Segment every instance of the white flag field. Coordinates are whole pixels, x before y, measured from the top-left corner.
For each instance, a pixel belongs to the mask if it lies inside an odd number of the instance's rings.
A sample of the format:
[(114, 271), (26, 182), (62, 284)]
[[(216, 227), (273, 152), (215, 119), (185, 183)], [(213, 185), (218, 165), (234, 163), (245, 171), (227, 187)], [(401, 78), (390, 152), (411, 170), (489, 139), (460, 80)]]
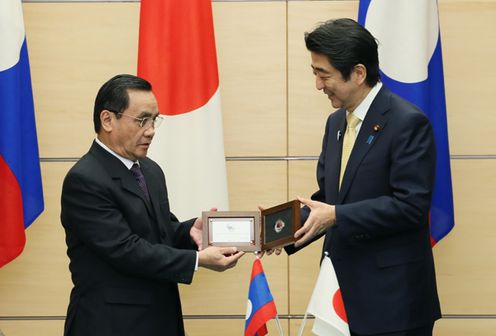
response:
[(321, 264), (321, 268), (314, 289), (298, 334), (300, 336), (302, 335), (308, 314), (314, 315), (315, 319), (312, 331), (314, 334), (324, 336), (350, 336), (350, 332), (339, 286), (333, 266), (329, 257), (325, 256)]

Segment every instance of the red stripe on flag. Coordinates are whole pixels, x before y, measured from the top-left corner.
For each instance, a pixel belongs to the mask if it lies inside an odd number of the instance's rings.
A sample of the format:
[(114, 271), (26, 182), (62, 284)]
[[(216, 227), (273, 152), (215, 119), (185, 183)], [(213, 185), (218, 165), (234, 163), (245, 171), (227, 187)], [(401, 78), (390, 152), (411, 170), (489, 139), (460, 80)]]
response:
[(248, 325), (244, 335), (253, 335), (257, 334), (257, 336), (262, 336), (267, 333), (266, 328), (266, 322), (268, 321), (267, 317), (274, 318), (277, 314), (276, 307), (274, 301), (270, 301), (259, 309), (252, 317), (249, 325)]
[[(432, 247), (434, 247), (437, 243), (437, 242), (433, 236), (432, 237), (432, 232), (431, 232), (430, 237), (431, 248)], [(431, 221), (431, 213), (429, 210), (429, 220), (428, 218), (429, 223), (429, 227), (430, 229), (432, 224)], [(431, 231), (432, 231), (433, 230), (429, 230)]]
[(2, 181), (2, 188), (0, 192), (0, 211), (1, 215), (0, 228), (0, 268), (15, 258), (23, 251), (25, 244), (25, 234), (23, 214), (21, 190), (16, 178), (3, 158), (0, 155), (0, 181)]
[(151, 82), (162, 114), (175, 115), (192, 111), (206, 104), (214, 94), (219, 85), (211, 4), (211, 0), (142, 0), (141, 4), (138, 61), (138, 76), (142, 77)]
[(252, 281), (258, 274), (263, 273), (263, 268), (260, 259), (257, 258), (254, 262), (252, 269), (252, 271), (250, 281)]

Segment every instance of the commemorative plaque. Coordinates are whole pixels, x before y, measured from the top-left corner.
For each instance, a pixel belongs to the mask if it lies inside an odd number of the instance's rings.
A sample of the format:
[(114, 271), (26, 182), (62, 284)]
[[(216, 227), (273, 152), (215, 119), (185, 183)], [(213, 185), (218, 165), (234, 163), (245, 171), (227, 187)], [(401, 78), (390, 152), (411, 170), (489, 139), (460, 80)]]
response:
[(203, 248), (210, 246), (233, 246), (238, 248), (238, 250), (247, 252), (262, 251), (291, 244), (295, 241), (294, 234), (301, 226), (300, 217), (300, 202), (296, 200), (260, 211), (248, 211), (244, 212), (226, 211), (202, 212), (203, 226)]

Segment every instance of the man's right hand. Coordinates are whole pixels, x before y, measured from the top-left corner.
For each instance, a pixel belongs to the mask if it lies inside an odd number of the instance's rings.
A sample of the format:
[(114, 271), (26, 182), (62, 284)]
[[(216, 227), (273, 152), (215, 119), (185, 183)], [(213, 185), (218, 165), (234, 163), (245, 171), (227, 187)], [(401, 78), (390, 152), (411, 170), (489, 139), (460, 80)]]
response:
[(268, 256), (274, 253), (277, 255), (277, 256), (281, 254), (282, 250), (282, 248), (273, 248), (275, 249), (271, 249), (264, 251), (257, 251), (256, 254), (258, 258), (262, 258), (266, 253)]
[(237, 250), (235, 247), (221, 247), (211, 246), (199, 252), (199, 266), (212, 270), (220, 272), (224, 271), (235, 266), (237, 262), (245, 253)]

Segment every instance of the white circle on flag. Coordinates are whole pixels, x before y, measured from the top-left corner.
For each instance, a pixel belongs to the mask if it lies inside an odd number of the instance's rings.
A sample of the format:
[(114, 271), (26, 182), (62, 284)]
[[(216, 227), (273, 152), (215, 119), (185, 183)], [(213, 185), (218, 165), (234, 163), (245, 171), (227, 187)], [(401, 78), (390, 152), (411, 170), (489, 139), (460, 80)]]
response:
[(439, 34), (438, 14), (436, 0), (372, 0), (368, 9), (365, 26), (379, 42), (379, 61), (381, 70), (389, 77), (395, 80), (406, 83), (416, 83), (428, 78), (428, 65), (436, 47)]
[(21, 1), (15, 0), (2, 0), (0, 3), (0, 60), (0, 72), (10, 68), (19, 62), (20, 50), (23, 43), (25, 34)]
[(250, 300), (248, 298), (247, 305), (247, 309), (246, 313), (245, 320), (248, 320), (251, 315), (252, 311), (252, 304)]

